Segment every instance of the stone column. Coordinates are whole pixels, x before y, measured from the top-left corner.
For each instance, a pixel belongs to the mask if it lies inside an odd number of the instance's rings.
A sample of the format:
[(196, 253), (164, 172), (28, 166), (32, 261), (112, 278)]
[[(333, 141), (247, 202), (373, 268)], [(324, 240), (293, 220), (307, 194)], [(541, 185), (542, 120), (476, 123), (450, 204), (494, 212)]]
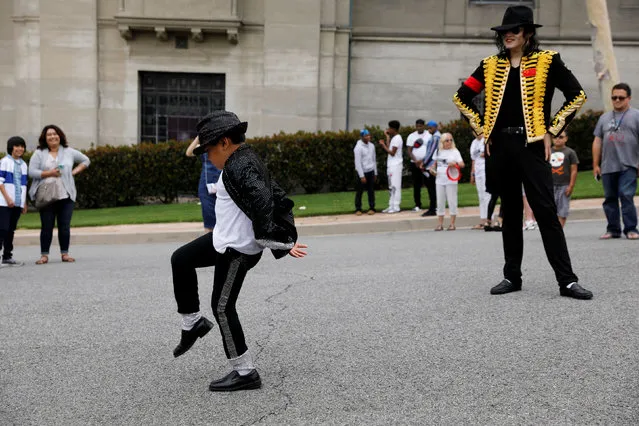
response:
[(270, 0), (264, 2), (264, 77), (262, 105), (262, 133), (269, 134), (285, 129), (292, 131), (297, 130), (317, 131), (319, 127), (319, 102), (318, 97), (320, 46), (320, 18), (321, 2), (317, 0)]
[(64, 130), (71, 145), (77, 148), (88, 148), (91, 143), (98, 144), (98, 61), (97, 0), (66, 0), (62, 2), (40, 1), (40, 80), (41, 126), (52, 123), (58, 125)]

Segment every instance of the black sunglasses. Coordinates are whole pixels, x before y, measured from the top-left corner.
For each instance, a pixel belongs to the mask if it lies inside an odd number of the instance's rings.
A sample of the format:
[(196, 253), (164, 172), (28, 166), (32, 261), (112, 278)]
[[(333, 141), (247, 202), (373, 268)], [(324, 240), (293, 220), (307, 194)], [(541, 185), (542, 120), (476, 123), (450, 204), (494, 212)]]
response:
[(519, 26), (511, 29), (498, 31), (498, 34), (502, 36), (504, 36), (509, 33), (518, 34), (523, 31), (524, 27)]
[(613, 101), (617, 101), (618, 100), (622, 101), (628, 98), (626, 97), (628, 96), (611, 96), (611, 98)]

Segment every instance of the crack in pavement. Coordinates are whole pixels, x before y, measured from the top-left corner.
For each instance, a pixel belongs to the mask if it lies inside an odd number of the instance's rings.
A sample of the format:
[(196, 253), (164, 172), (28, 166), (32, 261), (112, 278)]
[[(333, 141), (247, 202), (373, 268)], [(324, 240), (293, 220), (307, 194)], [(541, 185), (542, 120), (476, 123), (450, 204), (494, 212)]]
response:
[[(260, 355), (268, 344), (272, 333), (275, 331), (277, 318), (281, 318), (279, 314), (289, 308), (286, 303), (276, 301), (277, 298), (285, 294), (295, 285), (304, 284), (315, 280), (314, 276), (295, 273), (287, 273), (286, 275), (293, 277), (301, 277), (306, 279), (302, 281), (291, 282), (279, 291), (266, 298), (265, 302), (269, 304), (281, 305), (280, 309), (276, 310), (270, 317), (268, 323), (268, 331), (265, 337), (259, 340), (263, 343), (256, 342), (257, 349), (255, 355), (256, 362)], [(284, 367), (281, 367), (275, 376), (279, 379), (272, 387), (275, 391), (284, 401), (278, 408), (265, 414), (253, 421), (245, 423), (243, 425), (253, 425), (258, 424), (272, 416), (275, 416), (285, 412), (292, 403), (292, 396), (283, 390), (284, 384), (287, 377)]]

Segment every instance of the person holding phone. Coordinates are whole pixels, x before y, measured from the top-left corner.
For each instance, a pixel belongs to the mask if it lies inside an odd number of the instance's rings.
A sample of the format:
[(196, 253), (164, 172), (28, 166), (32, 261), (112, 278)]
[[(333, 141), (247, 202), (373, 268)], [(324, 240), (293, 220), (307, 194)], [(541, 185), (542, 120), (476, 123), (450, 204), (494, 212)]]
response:
[(28, 170), (29, 175), (33, 180), (28, 195), (35, 201), (38, 189), (44, 181), (54, 182), (56, 190), (56, 201), (44, 207), (39, 210), (41, 222), (40, 242), (41, 256), (35, 263), (39, 265), (47, 264), (49, 260), (49, 251), (53, 236), (53, 228), (57, 222), (58, 236), (62, 262), (75, 262), (74, 258), (69, 255), (71, 220), (77, 194), (74, 177), (88, 168), (91, 160), (84, 154), (79, 151), (69, 147), (65, 133), (57, 125), (47, 125), (42, 130), (38, 143), (38, 147), (31, 158)]
[(388, 128), (384, 131), (385, 139), (379, 140), (379, 144), (388, 155), (387, 160), (387, 170), (389, 190), (389, 207), (381, 212), (390, 214), (400, 212), (402, 178), (403, 166), (403, 153), (402, 155), (403, 141), (402, 136), (399, 134), (400, 122), (396, 120), (391, 120), (388, 124)]

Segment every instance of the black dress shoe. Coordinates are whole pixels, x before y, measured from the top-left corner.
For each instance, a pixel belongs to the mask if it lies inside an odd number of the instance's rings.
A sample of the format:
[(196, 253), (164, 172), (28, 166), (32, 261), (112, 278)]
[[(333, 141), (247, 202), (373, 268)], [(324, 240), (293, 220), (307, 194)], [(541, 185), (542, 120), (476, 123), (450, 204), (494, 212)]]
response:
[(432, 216), (436, 216), (436, 212), (434, 211), (429, 210), (425, 212), (420, 216), (425, 217)]
[(181, 339), (179, 343), (173, 351), (174, 357), (177, 357), (187, 352), (191, 348), (198, 338), (205, 336), (213, 327), (213, 323), (206, 318), (202, 317), (196, 323), (191, 330), (182, 330), (181, 335)]
[(494, 295), (510, 293), (516, 291), (520, 291), (522, 287), (521, 284), (514, 284), (505, 278), (504, 280), (500, 282), (497, 286), (491, 288), (490, 293)]
[(494, 230), (493, 226), (489, 225), (485, 225), (484, 227), (484, 231), (487, 232), (493, 232)]
[(256, 369), (253, 369), (249, 374), (243, 376), (234, 370), (226, 376), (220, 379), (212, 381), (209, 386), (209, 390), (215, 392), (226, 392), (242, 390), (257, 389), (261, 388), (261, 379)]
[(585, 300), (591, 299), (593, 297), (593, 293), (583, 288), (576, 283), (572, 284), (571, 288), (564, 287), (560, 287), (560, 295), (562, 296)]

